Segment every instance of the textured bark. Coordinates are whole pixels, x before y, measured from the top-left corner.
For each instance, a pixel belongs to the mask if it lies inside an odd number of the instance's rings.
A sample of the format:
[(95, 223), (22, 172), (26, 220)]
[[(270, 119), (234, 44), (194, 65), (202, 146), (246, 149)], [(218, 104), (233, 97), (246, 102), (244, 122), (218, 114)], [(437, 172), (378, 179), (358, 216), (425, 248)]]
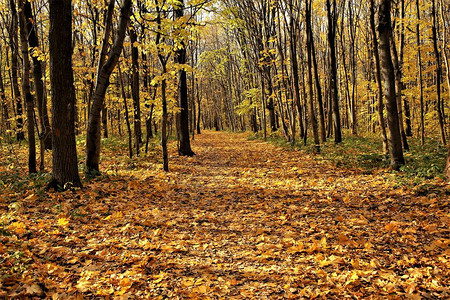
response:
[(100, 116), (104, 103), (105, 94), (109, 85), (109, 79), (112, 72), (117, 64), (123, 48), (123, 43), (129, 22), (131, 9), (131, 0), (123, 0), (121, 10), (118, 31), (113, 44), (108, 54), (105, 55), (109, 38), (108, 32), (112, 27), (107, 25), (105, 28), (105, 35), (99, 60), (99, 65), (95, 88), (94, 91), (91, 112), (89, 118), (86, 142), (86, 150), (87, 154), (86, 161), (86, 172), (93, 176), (97, 175), (99, 172), (100, 152), (101, 132), (101, 120)]
[(313, 64), (314, 70), (314, 79), (316, 90), (316, 95), (318, 107), (319, 115), (319, 128), (321, 141), (324, 143), (326, 142), (326, 135), (325, 116), (323, 102), (322, 90), (320, 80), (317, 60), (316, 57), (314, 40), (312, 31), (311, 27), (309, 32), (310, 36), (311, 50)]
[(309, 112), (315, 146), (316, 152), (320, 152), (320, 142), (317, 121), (315, 113), (314, 103), (313, 86), (313, 77), (312, 72), (313, 74), (312, 57), (312, 43), (311, 38), (312, 34), (311, 25), (311, 0), (306, 1), (306, 24), (307, 46), (307, 53), (308, 75), (308, 84), (309, 106)]
[(398, 115), (400, 130), (402, 139), (402, 143), (404, 150), (408, 151), (409, 147), (406, 134), (404, 127), (403, 117), (402, 96), (403, 85), (402, 82), (402, 72), (397, 51), (394, 38), (392, 36), (391, 45), (391, 49), (393, 65), (394, 65), (395, 75), (396, 98), (397, 102)]
[[(187, 79), (187, 75), (185, 70), (181, 68), (178, 74), (178, 104), (180, 111), (178, 114), (178, 129), (177, 127), (179, 142), (179, 147), (178, 151), (180, 156), (191, 156), (195, 155), (191, 148), (190, 142), (189, 125), (189, 103), (188, 98)], [(176, 62), (179, 64), (186, 64), (187, 60), (187, 54), (185, 42), (182, 39), (180, 43), (180, 48), (176, 52)], [(178, 7), (174, 10), (176, 18), (182, 18), (184, 15), (184, 1), (182, 0), (178, 2)]]
[(10, 0), (9, 3), (10, 3), (11, 23), (9, 33), (9, 42), (11, 50), (11, 71), (12, 89), (14, 94), (14, 98), (16, 106), (15, 117), (16, 115), (16, 136), (18, 141), (21, 141), (25, 139), (23, 128), (24, 124), (23, 117), (23, 107), (19, 85), (18, 80), (18, 63), (19, 49), (18, 26), (18, 17), (16, 5), (14, 0)]
[[(292, 84), (294, 100), (298, 113), (300, 136), (302, 138), (304, 133), (303, 112), (301, 102), (299, 80), (299, 74), (297, 54), (297, 41), (298, 39), (296, 29), (294, 25), (294, 21), (291, 17), (290, 36), (290, 61), (292, 77)], [(292, 4), (291, 7), (292, 10)]]
[(385, 154), (389, 153), (388, 145), (388, 141), (386, 129), (386, 125), (384, 115), (383, 88), (381, 78), (381, 68), (379, 51), (377, 35), (376, 34), (375, 19), (374, 0), (370, 0), (370, 24), (372, 36), (373, 53), (375, 61), (375, 67), (376, 71), (375, 75), (377, 86), (377, 95), (378, 105), (377, 109), (379, 118), (379, 122), (382, 135), (383, 146), (383, 150)]
[(22, 79), (22, 93), (25, 97), (27, 120), (28, 146), (29, 149), (28, 154), (28, 169), (30, 174), (37, 173), (36, 162), (36, 144), (34, 126), (35, 125), (34, 118), (34, 101), (33, 97), (31, 93), (30, 78), (30, 64), (28, 48), (28, 32), (27, 28), (26, 19), (23, 8), (24, 8), (24, 0), (19, 0), (19, 9), (20, 39), (21, 43), (22, 63), (23, 70)]
[(446, 145), (446, 136), (444, 128), (444, 116), (441, 105), (442, 101), (441, 94), (441, 90), (442, 68), (441, 64), (440, 51), (438, 46), (437, 27), (437, 16), (435, 0), (432, 0), (432, 39), (434, 52), (436, 60), (436, 75), (437, 95), (436, 108), (438, 115), (440, 132), (441, 134), (441, 141), (443, 145)]
[(331, 5), (330, 0), (327, 0), (328, 29), (328, 40), (330, 56), (330, 84), (332, 103), (334, 125), (335, 143), (341, 143), (342, 139), (341, 118), (340, 118), (338, 90), (337, 80), (338, 76), (337, 73), (336, 50), (336, 35), (337, 17), (337, 13), (336, 0), (333, 0), (333, 9), (331, 9)]
[[(400, 36), (399, 59), (399, 63), (400, 71), (403, 72), (404, 59), (405, 37), (405, 0), (400, 0), (400, 14), (401, 20), (399, 25), (400, 27)], [(406, 139), (406, 137), (412, 137), (411, 111), (409, 102), (408, 97), (403, 97), (404, 112), (405, 118), (405, 127), (404, 131), (406, 136), (401, 138)], [(401, 83), (402, 91), (405, 86)]]
[(81, 182), (79, 177), (75, 135), (75, 104), (76, 100), (72, 64), (72, 0), (50, 0), (49, 4), (50, 8), (50, 25), (49, 40), (52, 110), (52, 131), (53, 153), (53, 183), (63, 189), (69, 186), (74, 186), (81, 187)]
[[(45, 89), (45, 84), (43, 81), (44, 74), (41, 62), (37, 56), (33, 55), (32, 57), (33, 67), (32, 73), (33, 77), (35, 94), (38, 112), (39, 120), (41, 126), (40, 138), (44, 144), (46, 150), (52, 150), (51, 129), (47, 106), (47, 99)], [(39, 49), (39, 41), (35, 26), (36, 23), (32, 11), (31, 3), (27, 0), (26, 0), (23, 9), (25, 15), (28, 33), (28, 39), (29, 47), (33, 49)]]
[(397, 170), (405, 163), (403, 153), (400, 129), (398, 115), (396, 94), (395, 87), (395, 73), (390, 50), (390, 42), (392, 38), (391, 13), (391, 0), (381, 0), (380, 3), (378, 20), (379, 20), (378, 28), (380, 43), (380, 51), (381, 69), (384, 82), (384, 94), (386, 99), (387, 113), (387, 119), (389, 131), (389, 148), (391, 164), (392, 169)]

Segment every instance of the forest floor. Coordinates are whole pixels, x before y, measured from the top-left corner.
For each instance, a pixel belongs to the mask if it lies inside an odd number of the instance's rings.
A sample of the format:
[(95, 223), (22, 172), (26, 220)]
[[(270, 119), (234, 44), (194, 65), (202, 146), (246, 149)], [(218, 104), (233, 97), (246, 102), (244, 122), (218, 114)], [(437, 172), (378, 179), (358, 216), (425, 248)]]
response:
[[(110, 147), (101, 164), (105, 175), (85, 183), (85, 188), (61, 193), (47, 192), (34, 188), (17, 189), (16, 181), (6, 178), (0, 181), (0, 298), (22, 298), (84, 299), (186, 298), (213, 299), (351, 298), (433, 299), (450, 297), (450, 240), (449, 236), (450, 210), (448, 194), (437, 191), (422, 194), (413, 189), (396, 185), (393, 174), (384, 169), (371, 174), (334, 166), (302, 151), (285, 149), (259, 140), (249, 140), (245, 134), (206, 132), (193, 141), (193, 148), (197, 155), (193, 158), (177, 157), (174, 142), (171, 147), (170, 173), (161, 172), (160, 164), (150, 157), (127, 161)], [(0, 172), (7, 171), (7, 165), (0, 165)]]

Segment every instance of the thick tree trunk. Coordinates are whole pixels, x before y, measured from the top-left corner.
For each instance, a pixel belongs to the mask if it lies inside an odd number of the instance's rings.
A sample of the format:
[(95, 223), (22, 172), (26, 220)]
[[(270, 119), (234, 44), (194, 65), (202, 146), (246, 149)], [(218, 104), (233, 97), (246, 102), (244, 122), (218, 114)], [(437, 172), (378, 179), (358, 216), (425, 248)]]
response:
[(331, 91), (332, 105), (334, 125), (334, 134), (336, 144), (342, 142), (342, 136), (341, 121), (339, 107), (338, 87), (337, 82), (338, 77), (337, 74), (336, 49), (336, 35), (337, 17), (337, 13), (336, 0), (333, 0), (333, 10), (331, 9), (331, 5), (330, 0), (327, 0), (327, 6), (328, 22), (329, 26), (328, 31), (328, 38), (330, 57), (330, 87)]
[(30, 78), (30, 64), (28, 48), (29, 48), (28, 41), (28, 32), (26, 23), (26, 19), (23, 8), (24, 8), (24, 0), (19, 0), (19, 8), (20, 38), (21, 42), (22, 62), (23, 69), (22, 80), (22, 93), (25, 97), (27, 117), (28, 146), (29, 147), (28, 164), (29, 174), (37, 173), (36, 162), (36, 145), (34, 125), (35, 125), (34, 116), (34, 101), (33, 97), (31, 93)]
[(383, 146), (383, 150), (386, 155), (389, 153), (388, 145), (388, 141), (386, 129), (386, 125), (384, 115), (383, 89), (381, 78), (381, 68), (379, 51), (377, 35), (376, 36), (375, 17), (374, 0), (370, 0), (370, 24), (372, 36), (373, 53), (375, 60), (375, 67), (376, 71), (375, 75), (377, 87), (377, 100), (378, 105), (377, 108), (379, 120), (380, 128), (382, 135)]
[(70, 185), (80, 187), (82, 186), (78, 171), (78, 167), (75, 134), (75, 95), (74, 80), (72, 66), (72, 0), (50, 0), (49, 4), (50, 8), (50, 27), (49, 40), (52, 105), (52, 132), (53, 154), (53, 184), (64, 189)]
[[(187, 76), (185, 68), (180, 68), (178, 75), (178, 104), (180, 111), (177, 116), (178, 120), (178, 129), (177, 127), (179, 142), (179, 146), (178, 151), (179, 155), (184, 156), (191, 156), (195, 155), (191, 148), (190, 140), (189, 125), (189, 103), (188, 99)], [(176, 52), (176, 62), (182, 65), (186, 64), (187, 60), (187, 54), (185, 42), (184, 40), (181, 40), (179, 49)], [(175, 14), (176, 18), (181, 19), (184, 15), (184, 0), (180, 0), (175, 10)]]
[(109, 84), (109, 79), (112, 72), (117, 64), (123, 48), (123, 43), (129, 22), (131, 9), (131, 0), (123, 0), (121, 9), (120, 18), (117, 35), (106, 59), (105, 50), (108, 44), (109, 36), (108, 32), (112, 27), (107, 25), (105, 28), (105, 37), (103, 41), (102, 50), (99, 60), (99, 66), (91, 111), (89, 118), (86, 142), (86, 150), (87, 154), (86, 161), (86, 172), (91, 175), (95, 176), (99, 173), (100, 151), (101, 134), (100, 117), (104, 102), (105, 95)]
[(403, 153), (400, 129), (398, 115), (396, 94), (395, 87), (395, 73), (390, 50), (390, 42), (392, 38), (391, 15), (391, 0), (380, 0), (379, 17), (378, 29), (380, 42), (380, 51), (381, 67), (384, 83), (384, 93), (387, 104), (387, 121), (390, 134), (389, 137), (389, 149), (392, 169), (397, 170), (405, 163)]
[[(32, 55), (33, 67), (33, 71), (32, 71), (34, 83), (34, 88), (37, 105), (39, 120), (41, 126), (40, 138), (44, 144), (45, 150), (52, 150), (51, 129), (47, 106), (47, 101), (45, 84), (43, 80), (44, 74), (41, 61), (39, 59), (36, 55)], [(27, 24), (29, 47), (35, 50), (39, 49), (39, 41), (35, 26), (36, 23), (33, 15), (30, 1), (26, 0), (24, 6), (24, 11)]]

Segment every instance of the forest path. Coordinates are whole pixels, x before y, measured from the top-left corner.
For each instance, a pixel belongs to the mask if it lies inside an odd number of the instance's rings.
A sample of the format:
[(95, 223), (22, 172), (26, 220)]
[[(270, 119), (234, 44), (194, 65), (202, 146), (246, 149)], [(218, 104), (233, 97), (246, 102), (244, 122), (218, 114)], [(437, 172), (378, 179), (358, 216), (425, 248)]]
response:
[(217, 132), (205, 132), (193, 141), (194, 158), (178, 157), (172, 143), (169, 174), (154, 168), (130, 167), (91, 182), (83, 190), (61, 194), (50, 193), (41, 198), (31, 194), (18, 205), (13, 217), (17, 222), (8, 227), (18, 238), (3, 237), (1, 246), (25, 253), (27, 270), (21, 278), (11, 278), (0, 286), (0, 296), (16, 293), (20, 295), (55, 294), (64, 299), (81, 295), (87, 298), (106, 296), (137, 298), (207, 298), (248, 299), (310, 298), (320, 296), (327, 298), (377, 298), (404, 297), (413, 293), (432, 298), (448, 298), (449, 267), (448, 263), (449, 209), (448, 200), (432, 196), (417, 197), (408, 190), (394, 188), (391, 179), (376, 175), (364, 175), (360, 172), (337, 168), (300, 151), (290, 151), (259, 140), (248, 140), (246, 135)]

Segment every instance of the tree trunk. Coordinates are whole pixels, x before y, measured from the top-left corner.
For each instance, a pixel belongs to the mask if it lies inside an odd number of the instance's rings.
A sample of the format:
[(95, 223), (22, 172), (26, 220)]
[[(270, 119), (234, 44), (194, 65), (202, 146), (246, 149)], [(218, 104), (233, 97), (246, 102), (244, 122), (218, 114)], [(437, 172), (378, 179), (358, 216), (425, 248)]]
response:
[[(177, 116), (178, 120), (178, 129), (177, 127), (179, 142), (179, 146), (178, 151), (179, 155), (184, 156), (193, 156), (196, 154), (192, 151), (190, 143), (189, 122), (189, 103), (188, 99), (187, 76), (186, 70), (182, 67), (178, 73), (178, 104), (180, 111)], [(187, 61), (187, 54), (185, 41), (182, 39), (179, 43), (179, 48), (176, 52), (176, 62), (181, 65), (185, 65)], [(184, 15), (184, 0), (180, 0), (174, 12), (177, 19), (181, 19)]]
[(130, 40), (132, 48), (131, 52), (132, 60), (132, 79), (131, 86), (133, 102), (134, 114), (134, 131), (135, 139), (136, 155), (139, 156), (140, 152), (140, 146), (142, 142), (141, 114), (140, 105), (140, 89), (139, 82), (140, 84), (139, 71), (139, 51), (136, 45), (137, 41), (137, 35), (133, 27), (129, 32)]
[(133, 156), (132, 137), (131, 123), (130, 125), (128, 106), (127, 99), (124, 86), (120, 64), (119, 62), (118, 69), (119, 73), (119, 77), (120, 89), (123, 100), (123, 102), (125, 113), (125, 118), (127, 129), (128, 137), (129, 157), (130, 158), (134, 157)]
[(26, 22), (26, 18), (23, 10), (24, 6), (23, 0), (19, 0), (19, 12), (20, 34), (23, 72), (22, 77), (22, 93), (25, 97), (27, 117), (28, 146), (29, 147), (28, 164), (29, 174), (37, 173), (36, 162), (36, 146), (34, 126), (35, 125), (34, 118), (34, 101), (33, 97), (31, 93), (30, 78), (30, 64), (28, 48), (28, 32)]
[[(405, 0), (400, 0), (400, 18), (401, 18), (399, 26), (400, 35), (399, 56), (399, 68), (401, 73), (403, 72), (404, 58), (405, 34)], [(411, 115), (410, 105), (408, 97), (403, 97), (403, 102), (405, 119), (405, 123), (406, 127), (404, 127), (404, 132), (406, 136), (402, 137), (405, 142), (406, 138), (412, 136)], [(405, 87), (402, 81), (401, 85), (402, 91)], [(402, 104), (400, 102), (400, 107)], [(408, 148), (409, 151), (409, 145)]]
[(11, 51), (11, 78), (12, 82), (13, 96), (15, 100), (16, 106), (15, 114), (16, 118), (16, 136), (18, 141), (21, 141), (25, 139), (23, 128), (24, 124), (23, 117), (23, 107), (19, 85), (18, 80), (18, 63), (19, 49), (18, 26), (18, 16), (16, 6), (14, 0), (10, 0), (11, 18), (11, 25), (9, 33), (9, 40)]
[[(37, 105), (39, 120), (41, 127), (40, 138), (44, 144), (46, 150), (52, 150), (51, 129), (47, 107), (47, 101), (45, 84), (43, 80), (44, 74), (41, 61), (39, 59), (36, 55), (32, 55), (33, 67), (33, 71), (32, 71), (34, 83), (34, 87)], [(30, 1), (26, 0), (24, 6), (24, 11), (27, 24), (29, 47), (35, 50), (39, 49), (39, 41), (35, 26), (35, 22)]]
[(402, 92), (403, 88), (402, 79), (402, 72), (399, 60), (397, 51), (394, 37), (392, 35), (391, 43), (391, 47), (392, 59), (395, 72), (395, 78), (396, 96), (398, 112), (398, 116), (400, 129), (402, 140), (402, 144), (405, 151), (409, 151), (409, 147), (405, 130), (404, 128), (402, 102)]
[(107, 121), (108, 115), (107, 117), (108, 111), (106, 105), (104, 105), (102, 109), (101, 116), (102, 119), (103, 135), (104, 138), (108, 138), (109, 135), (108, 130), (108, 125)]
[(446, 165), (446, 176), (449, 183), (450, 181), (450, 147), (448, 147), (448, 151)]
[[(2, 70), (0, 67), (0, 106), (2, 120), (1, 118), (2, 125), (1, 123), (0, 125), (5, 127), (3, 128), (7, 130), (6, 131), (10, 130), (9, 111), (4, 87)], [(1, 52), (1, 47), (0, 50)]]
[(379, 17), (378, 29), (380, 42), (380, 51), (381, 67), (384, 83), (384, 93), (387, 104), (387, 121), (390, 134), (389, 137), (389, 145), (391, 165), (392, 169), (397, 170), (405, 163), (403, 153), (400, 129), (399, 124), (397, 105), (395, 90), (395, 72), (391, 57), (390, 46), (390, 42), (392, 38), (391, 15), (391, 0), (380, 0)]
[(325, 118), (323, 102), (322, 91), (320, 80), (318, 67), (315, 50), (314, 40), (312, 30), (312, 28), (310, 28), (310, 38), (312, 58), (314, 70), (314, 78), (316, 90), (317, 102), (319, 110), (319, 128), (321, 141), (324, 143), (326, 142), (326, 133)]
[(333, 0), (333, 10), (331, 9), (331, 5), (330, 0), (327, 0), (327, 11), (329, 28), (328, 29), (328, 38), (330, 57), (330, 84), (332, 103), (334, 126), (334, 131), (335, 143), (337, 144), (342, 142), (342, 136), (341, 121), (339, 107), (339, 101), (337, 80), (338, 78), (337, 73), (336, 50), (336, 35), (337, 17), (337, 13), (336, 0)]
[(436, 107), (438, 115), (440, 132), (441, 136), (441, 141), (443, 145), (446, 145), (446, 136), (444, 128), (444, 121), (443, 112), (441, 106), (442, 101), (441, 94), (441, 87), (442, 69), (441, 62), (440, 53), (438, 45), (437, 28), (437, 22), (436, 7), (435, 0), (432, 0), (432, 21), (433, 19), (432, 28), (432, 35), (433, 47), (436, 60), (436, 72), (437, 96)]
[(320, 142), (317, 121), (315, 113), (314, 102), (313, 87), (312, 52), (312, 43), (311, 39), (312, 35), (311, 22), (311, 0), (306, 0), (306, 24), (307, 46), (307, 52), (308, 74), (308, 84), (309, 106), (309, 113), (312, 127), (315, 146), (315, 150), (318, 154), (320, 151)]
[(72, 0), (50, 0), (50, 26), (49, 41), (52, 102), (52, 129), (53, 157), (53, 185), (67, 189), (68, 185), (81, 187), (81, 183), (78, 171), (78, 167), (75, 134), (75, 95), (74, 80), (72, 66)]
[(421, 138), (421, 144), (424, 145), (425, 143), (425, 136), (424, 105), (424, 97), (423, 78), (422, 59), (421, 50), (420, 27), (420, 19), (421, 21), (420, 12), (420, 5), (419, 0), (416, 0), (417, 17), (418, 21), (416, 28), (416, 36), (418, 51), (418, 60), (417, 60), (419, 72), (419, 76), (418, 81), (419, 79), (420, 95), (420, 104)]
[(123, 43), (130, 18), (131, 4), (132, 0), (123, 0), (121, 10), (118, 31), (113, 44), (106, 60), (105, 50), (108, 44), (109, 36), (109, 32), (111, 28), (110, 24), (105, 27), (105, 34), (102, 46), (102, 51), (99, 60), (99, 66), (97, 74), (96, 86), (93, 96), (93, 101), (88, 124), (86, 143), (86, 150), (87, 154), (86, 161), (86, 172), (92, 176), (99, 174), (100, 150), (101, 133), (100, 118), (102, 107), (103, 109), (105, 95), (109, 84), (109, 79), (112, 72), (117, 64), (123, 48)]
[(382, 134), (383, 150), (386, 155), (389, 153), (388, 145), (388, 141), (386, 129), (386, 125), (384, 115), (383, 90), (381, 78), (381, 69), (379, 49), (378, 45), (378, 41), (376, 33), (375, 21), (375, 17), (374, 0), (370, 0), (370, 24), (372, 36), (373, 53), (375, 61), (375, 65), (376, 73), (375, 75), (377, 87), (377, 93), (378, 105), (377, 109), (379, 118), (380, 129)]

